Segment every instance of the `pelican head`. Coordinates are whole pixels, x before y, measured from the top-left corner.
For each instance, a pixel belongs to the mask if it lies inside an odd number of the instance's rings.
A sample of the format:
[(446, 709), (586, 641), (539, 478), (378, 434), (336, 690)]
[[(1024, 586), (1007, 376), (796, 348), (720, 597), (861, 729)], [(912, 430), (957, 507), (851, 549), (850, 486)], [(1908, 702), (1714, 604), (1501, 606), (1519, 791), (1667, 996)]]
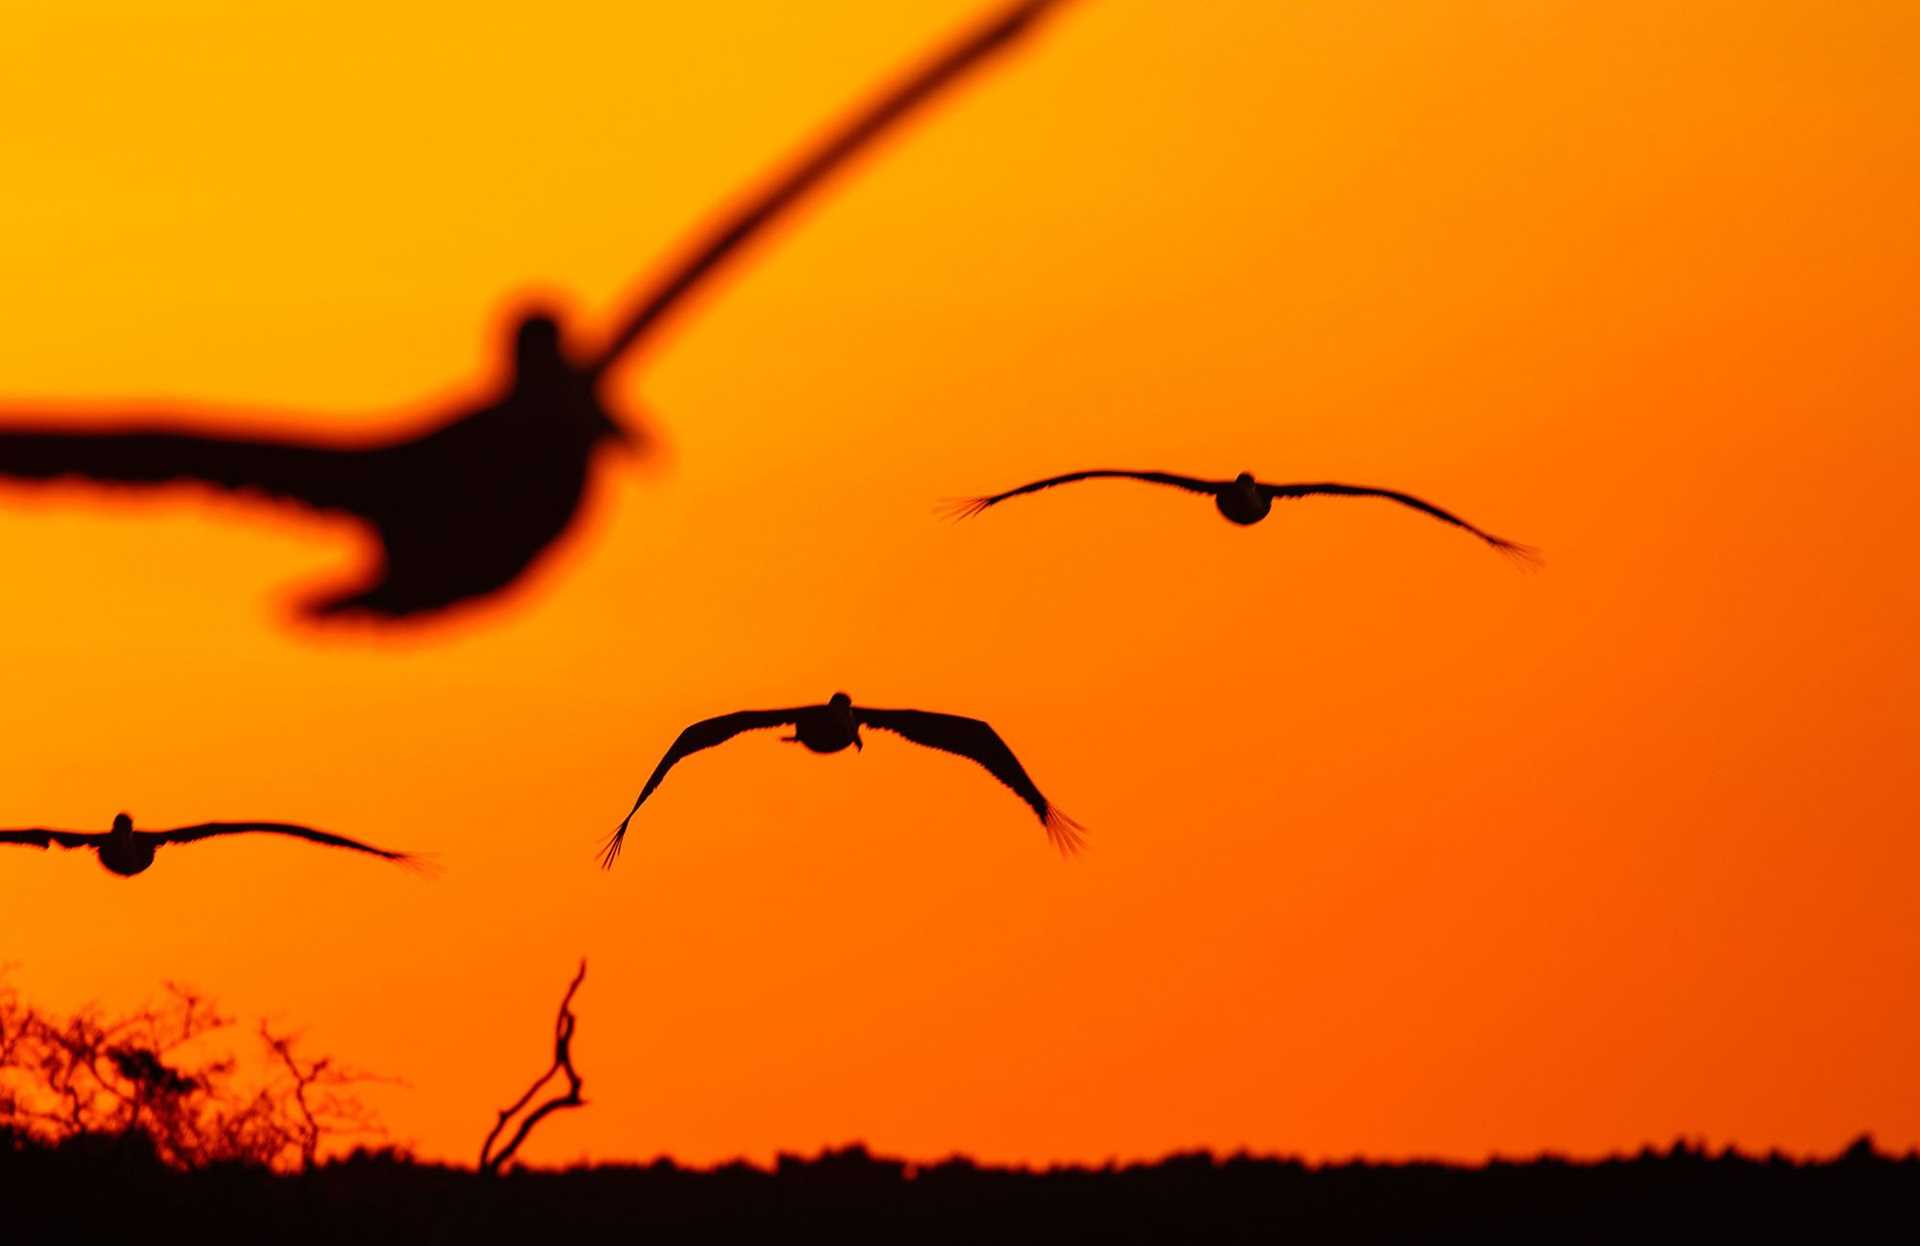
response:
[(593, 440), (611, 439), (630, 446), (638, 444), (630, 431), (613, 418), (592, 392), (595, 378), (589, 369), (584, 369), (567, 353), (560, 316), (550, 308), (535, 305), (522, 313), (514, 326), (512, 344), (514, 389), (544, 395), (576, 389), (586, 381), (589, 401), (567, 404), (582, 413), (592, 426), (588, 433)]
[(516, 378), (544, 380), (558, 376), (568, 370), (568, 362), (563, 353), (561, 329), (558, 317), (551, 311), (544, 308), (533, 308), (522, 313), (514, 326), (512, 348)]
[(1244, 492), (1254, 489), (1257, 483), (1254, 475), (1250, 472), (1242, 471), (1234, 477), (1233, 484)]
[(133, 832), (133, 824), (130, 814), (123, 811), (115, 815), (112, 821), (110, 832), (115, 839), (123, 841), (131, 839)]

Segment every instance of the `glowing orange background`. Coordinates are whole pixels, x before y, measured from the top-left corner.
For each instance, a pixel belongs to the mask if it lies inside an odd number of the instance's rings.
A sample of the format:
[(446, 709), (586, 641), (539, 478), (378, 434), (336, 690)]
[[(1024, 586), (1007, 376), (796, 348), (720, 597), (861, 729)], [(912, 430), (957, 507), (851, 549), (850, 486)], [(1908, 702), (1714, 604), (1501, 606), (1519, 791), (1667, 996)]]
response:
[[(584, 531), (515, 600), (395, 637), (290, 626), (286, 599), (363, 556), (351, 530), (185, 489), (111, 503), (89, 490), (0, 488), (7, 584), (0, 824), (102, 825), (123, 806), (152, 827), (212, 817), (289, 817), (439, 856), (433, 882), (346, 855), (250, 841), (178, 850), (134, 883), (60, 852), (0, 856), (0, 956), (37, 1001), (131, 1003), (175, 976), (238, 1010), (305, 1026), (311, 1048), (409, 1080), (377, 1103), (428, 1154), (469, 1159), (491, 1115), (543, 1061), (552, 1006), (580, 954), (590, 958), (578, 1050), (591, 1106), (545, 1125), (528, 1158), (759, 1155), (857, 1138), (889, 1152), (1045, 1161), (1241, 1145), (1313, 1155), (1597, 1151), (1675, 1136), (1830, 1151), (1864, 1128), (1896, 1147), (1920, 1143), (1916, 576), (1920, 300), (1920, 9), (1908, 1), (1315, 4), (1086, 0), (845, 178), (706, 295), (626, 380), (671, 450), (642, 470), (609, 456)], [(266, 412), (285, 431), (383, 428), (483, 381), (512, 295), (558, 291), (591, 335), (674, 242), (829, 118), (981, 9), (981, 0), (419, 4), (10, 4), (0, 62), (0, 401), (158, 399)], [(1094, 842), (1063, 864), (1017, 801), (964, 763), (892, 741), (823, 760), (756, 736), (689, 762), (662, 788), (613, 874), (591, 854), (679, 727), (710, 712), (819, 700), (843, 686), (861, 700), (986, 716)], [(1462, 535), (1380, 504), (1302, 502), (1243, 532), (1194, 499), (1123, 484), (1082, 485), (949, 527), (934, 501), (1100, 464), (1411, 488), (1549, 554), (1530, 578)]]

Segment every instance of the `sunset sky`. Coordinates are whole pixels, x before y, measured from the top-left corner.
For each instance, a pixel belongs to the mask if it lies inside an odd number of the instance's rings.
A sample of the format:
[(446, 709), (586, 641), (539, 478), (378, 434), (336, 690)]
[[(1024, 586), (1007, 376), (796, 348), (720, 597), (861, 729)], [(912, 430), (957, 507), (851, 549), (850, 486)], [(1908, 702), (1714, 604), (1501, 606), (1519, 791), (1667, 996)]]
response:
[[(0, 484), (6, 591), (0, 826), (286, 818), (434, 856), (437, 878), (287, 842), (236, 840), (171, 850), (133, 881), (72, 853), (0, 849), (0, 959), (25, 997), (53, 1007), (138, 1004), (171, 978), (305, 1033), (307, 1049), (404, 1080), (371, 1096), (394, 1134), (432, 1157), (470, 1161), (494, 1111), (546, 1063), (553, 1005), (584, 955), (577, 1056), (590, 1106), (548, 1121), (527, 1160), (758, 1157), (858, 1139), (889, 1153), (1043, 1163), (1242, 1147), (1323, 1157), (1605, 1152), (1677, 1136), (1824, 1154), (1866, 1129), (1896, 1150), (1920, 1144), (1920, 650), (1920, 159), (1920, 7), (1907, 0), (1080, 1), (845, 174), (702, 294), (621, 378), (621, 407), (661, 437), (653, 458), (604, 457), (587, 521), (514, 595), (390, 632), (296, 622), (293, 598), (349, 577), (369, 551), (353, 526), (185, 486), (142, 495)], [(679, 243), (831, 120), (989, 6), (984, 0), (724, 0), (718, 3), (0, 0), (0, 407), (87, 422), (159, 405), (216, 427), (308, 436), (398, 430), (485, 390), (519, 299), (557, 298), (586, 347)], [(728, 710), (820, 701), (839, 688), (863, 702), (985, 717), (1091, 841), (1062, 861), (1024, 806), (971, 765), (875, 733), (864, 751), (817, 758), (760, 733), (684, 762), (648, 804), (610, 874), (593, 854), (683, 725)], [(1547, 554), (1528, 576), (1466, 535), (1379, 502), (1310, 499), (1239, 530), (1190, 495), (1108, 481), (1055, 491), (952, 525), (935, 504), (1089, 466), (1406, 488)]]

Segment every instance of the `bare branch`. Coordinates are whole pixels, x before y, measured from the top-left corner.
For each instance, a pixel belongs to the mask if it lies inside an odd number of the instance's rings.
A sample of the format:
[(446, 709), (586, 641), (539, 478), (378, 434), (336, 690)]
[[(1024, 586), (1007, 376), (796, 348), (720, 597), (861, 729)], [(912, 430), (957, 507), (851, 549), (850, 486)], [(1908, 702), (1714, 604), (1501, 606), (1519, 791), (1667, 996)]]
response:
[[(329, 1056), (303, 1062), (295, 1049), (299, 1038), (293, 1034), (277, 1034), (262, 1020), (258, 1033), (269, 1054), (287, 1072), (291, 1089), (281, 1096), (277, 1117), (299, 1151), (302, 1170), (314, 1168), (323, 1140), (330, 1135), (383, 1136), (384, 1131), (360, 1102), (339, 1092), (342, 1088), (374, 1082), (393, 1081), (337, 1065)], [(292, 1112), (285, 1110), (290, 1100)]]
[[(496, 1122), (484, 1141), (479, 1162), (479, 1171), (484, 1175), (496, 1175), (513, 1156), (538, 1123), (554, 1111), (584, 1106), (580, 1093), (584, 1082), (572, 1065), (571, 1044), (577, 1021), (570, 1004), (584, 979), (587, 967), (584, 957), (576, 974), (562, 999), (555, 1023), (553, 1064), (512, 1105), (499, 1111)], [(523, 1117), (508, 1143), (496, 1154), (492, 1148), (511, 1120), (525, 1108), (548, 1082), (562, 1074), (568, 1082), (568, 1090), (551, 1098)]]

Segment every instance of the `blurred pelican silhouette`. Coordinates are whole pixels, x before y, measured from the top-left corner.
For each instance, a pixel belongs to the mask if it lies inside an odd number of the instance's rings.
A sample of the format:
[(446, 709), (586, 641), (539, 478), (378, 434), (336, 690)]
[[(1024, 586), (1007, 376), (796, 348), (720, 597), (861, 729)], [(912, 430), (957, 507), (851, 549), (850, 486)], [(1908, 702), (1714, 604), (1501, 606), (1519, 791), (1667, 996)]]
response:
[(719, 217), (640, 299), (603, 348), (583, 355), (568, 345), (556, 315), (538, 307), (524, 310), (512, 335), (510, 376), (496, 394), (434, 420), (427, 430), (361, 444), (238, 437), (182, 430), (164, 416), (144, 416), (81, 432), (13, 411), (0, 415), (0, 476), (37, 481), (76, 476), (104, 484), (145, 486), (190, 481), (357, 517), (370, 527), (380, 546), (381, 561), (370, 580), (314, 594), (301, 604), (310, 617), (356, 614), (398, 620), (497, 592), (516, 581), (571, 525), (582, 504), (596, 451), (610, 441), (643, 450), (647, 437), (609, 410), (604, 389), (608, 374), (727, 258), (868, 144), (994, 51), (1014, 41), (1061, 0), (1024, 0), (1001, 9), (919, 67), (807, 152), (736, 210)]
[(188, 843), (219, 836), (250, 833), (264, 833), (289, 836), (328, 846), (349, 849), (418, 868), (420, 861), (410, 854), (382, 849), (356, 840), (296, 824), (273, 822), (210, 822), (151, 832), (135, 831), (130, 815), (123, 812), (114, 817), (110, 831), (83, 832), (36, 828), (0, 830), (0, 843), (40, 847), (84, 848), (94, 851), (105, 870), (128, 878), (148, 870), (161, 846)]
[(957, 518), (970, 517), (1011, 498), (1082, 480), (1108, 478), (1130, 479), (1180, 488), (1212, 497), (1219, 512), (1235, 525), (1252, 525), (1266, 518), (1275, 501), (1315, 496), (1375, 497), (1395, 502), (1467, 531), (1495, 549), (1525, 565), (1537, 565), (1542, 561), (1538, 550), (1492, 534), (1450, 512), (1415, 496), (1395, 490), (1330, 482), (1269, 484), (1258, 481), (1251, 473), (1243, 472), (1230, 480), (1208, 480), (1160, 472), (1105, 469), (1095, 469), (1046, 478), (995, 495), (959, 500), (943, 507)]
[(611, 868), (618, 856), (631, 820), (670, 770), (683, 757), (720, 744), (745, 731), (781, 726), (793, 726), (794, 734), (781, 738), (785, 742), (797, 742), (816, 753), (835, 753), (851, 745), (862, 750), (861, 727), (890, 731), (920, 745), (973, 759), (1028, 804), (1040, 820), (1050, 840), (1064, 855), (1081, 847), (1083, 828), (1044, 797), (1009, 748), (989, 724), (975, 719), (917, 710), (878, 709), (855, 706), (846, 692), (836, 692), (825, 705), (733, 713), (696, 722), (682, 732), (653, 771), (628, 814), (624, 817), (603, 851), (603, 866)]

